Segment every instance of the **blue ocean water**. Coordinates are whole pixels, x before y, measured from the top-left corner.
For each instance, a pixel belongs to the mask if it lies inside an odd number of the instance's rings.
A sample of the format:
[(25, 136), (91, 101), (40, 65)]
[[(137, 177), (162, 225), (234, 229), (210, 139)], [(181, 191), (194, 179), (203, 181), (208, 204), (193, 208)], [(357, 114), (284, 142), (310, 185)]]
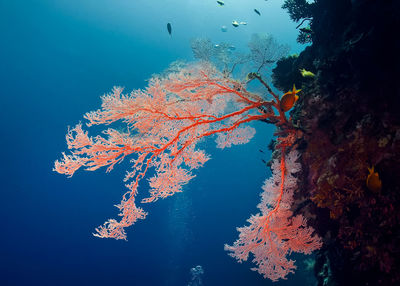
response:
[[(216, 42), (229, 42), (244, 51), (252, 33), (271, 33), (279, 42), (291, 45), (291, 53), (299, 53), (304, 47), (296, 43), (297, 30), (285, 11), (280, 8), (283, 1), (240, 0), (226, 1), (224, 8), (210, 0), (115, 0), (111, 1), (101, 0), (1, 0), (0, 5), (0, 118), (2, 125), (0, 145), (2, 156), (0, 198), (0, 215), (3, 220), (0, 238), (0, 285), (189, 285), (191, 268), (201, 264), (204, 270), (202, 277), (203, 285), (269, 285), (273, 283), (250, 269), (251, 263), (239, 264), (223, 250), (224, 243), (232, 243), (237, 237), (236, 227), (244, 225), (250, 214), (255, 213), (262, 184), (270, 173), (260, 159), (269, 160), (267, 148), (274, 128), (264, 123), (254, 123), (258, 133), (250, 143), (223, 150), (216, 149), (212, 139), (206, 146), (213, 159), (196, 172), (197, 177), (184, 187), (184, 192), (167, 199), (144, 206), (149, 216), (127, 230), (128, 241), (100, 239), (92, 236), (95, 228), (109, 218), (116, 218), (118, 210), (113, 205), (119, 202), (125, 190), (122, 180), (130, 162), (125, 161), (108, 174), (102, 169), (95, 172), (78, 171), (71, 179), (52, 171), (54, 162), (66, 148), (65, 135), (68, 125), (72, 126), (81, 121), (85, 112), (97, 109), (100, 104), (100, 96), (116, 85), (123, 86), (128, 90), (146, 87), (146, 79), (166, 68), (174, 59), (194, 60), (190, 47), (190, 40), (197, 37), (207, 37)], [(299, 256), (297, 273), (274, 285), (306, 285), (312, 273), (306, 271)], [(249, 24), (236, 29), (230, 24), (233, 19), (246, 20)], [(168, 34), (166, 28), (168, 22), (172, 23), (172, 38)], [(229, 28), (226, 33), (220, 32), (223, 24)], [(254, 7), (261, 11), (261, 17), (254, 13)]]

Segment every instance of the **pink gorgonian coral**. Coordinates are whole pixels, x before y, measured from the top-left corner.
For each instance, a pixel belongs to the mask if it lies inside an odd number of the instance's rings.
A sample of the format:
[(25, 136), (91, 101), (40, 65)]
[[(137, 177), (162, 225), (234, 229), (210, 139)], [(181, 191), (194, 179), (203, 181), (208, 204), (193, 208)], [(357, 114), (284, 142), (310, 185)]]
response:
[(252, 260), (257, 266), (251, 269), (257, 271), (265, 277), (275, 281), (285, 277), (296, 269), (295, 261), (288, 258), (292, 251), (308, 254), (315, 250), (320, 248), (322, 244), (321, 240), (317, 235), (313, 235), (313, 228), (308, 226), (305, 218), (301, 214), (294, 216), (291, 208), (293, 201), (293, 194), (297, 187), (297, 179), (294, 175), (300, 171), (301, 164), (297, 162), (298, 156), (298, 151), (291, 151), (285, 159), (282, 153), (281, 160), (275, 159), (272, 165), (272, 176), (266, 180), (262, 188), (261, 201), (258, 206), (260, 213), (253, 215), (248, 219), (249, 225), (237, 228), (239, 232), (239, 238), (235, 241), (233, 245), (225, 245), (225, 250), (229, 251), (231, 256), (235, 258), (240, 262), (248, 260), (250, 253), (253, 257)]
[(194, 176), (192, 171), (202, 166), (209, 158), (205, 151), (197, 149), (197, 144), (205, 137), (218, 134), (217, 143), (220, 148), (248, 142), (256, 131), (250, 127), (242, 127), (242, 124), (276, 115), (264, 113), (259, 107), (270, 102), (264, 102), (261, 97), (249, 93), (239, 82), (223, 76), (212, 65), (203, 64), (186, 67), (163, 78), (154, 76), (149, 82), (149, 86), (143, 90), (135, 90), (129, 94), (123, 94), (123, 89), (117, 87), (109, 94), (102, 96), (102, 109), (88, 113), (84, 116), (88, 121), (87, 126), (98, 125), (109, 125), (119, 122), (126, 124), (126, 130), (122, 131), (109, 127), (101, 134), (91, 138), (80, 124), (68, 131), (66, 138), (71, 155), (63, 153), (62, 159), (55, 162), (55, 171), (71, 176), (81, 167), (91, 171), (105, 166), (110, 171), (127, 156), (131, 156), (132, 168), (125, 176), (126, 185), (129, 190), (123, 195), (121, 203), (117, 205), (120, 211), (121, 221), (111, 219), (97, 229), (95, 236), (106, 238), (126, 239), (125, 228), (133, 224), (139, 219), (145, 218), (146, 212), (137, 206), (136, 199), (139, 182), (146, 177), (150, 168), (154, 169), (154, 175), (149, 179), (150, 195), (142, 200), (143, 204), (161, 199), (182, 191), (182, 186), (190, 181)]
[[(121, 220), (110, 219), (97, 229), (95, 236), (105, 238), (126, 239), (125, 228), (146, 217), (146, 213), (136, 202), (139, 184), (144, 178), (148, 178), (149, 196), (142, 199), (141, 203), (149, 203), (182, 191), (182, 187), (194, 177), (193, 170), (203, 166), (209, 158), (205, 151), (197, 148), (197, 144), (206, 137), (216, 135), (217, 147), (223, 148), (246, 143), (254, 136), (255, 130), (245, 124), (257, 119), (278, 126), (276, 148), (281, 154), (280, 164), (275, 162), (273, 168), (274, 177), (265, 183), (266, 192), (259, 207), (262, 213), (249, 218), (250, 226), (239, 228), (240, 236), (233, 246), (225, 246), (239, 261), (246, 260), (251, 252), (259, 272), (273, 280), (283, 278), (295, 268), (293, 261), (286, 258), (292, 251), (308, 253), (320, 246), (320, 239), (312, 234), (312, 228), (306, 226), (306, 220), (300, 215), (293, 217), (290, 207), (297, 180), (292, 175), (299, 169), (299, 164), (295, 162), (298, 153), (290, 153), (285, 161), (286, 150), (293, 147), (299, 135), (281, 107), (281, 99), (258, 74), (252, 73), (249, 78), (258, 80), (266, 89), (271, 99), (249, 92), (246, 88), (246, 83), (239, 82), (218, 71), (210, 64), (203, 63), (181, 67), (177, 71), (162, 77), (157, 75), (151, 79), (147, 88), (143, 90), (135, 90), (125, 95), (122, 88), (114, 88), (111, 93), (103, 96), (101, 109), (86, 114), (87, 126), (98, 125), (110, 126), (99, 135), (90, 137), (80, 123), (68, 131), (66, 139), (70, 154), (62, 153), (63, 157), (60, 161), (56, 161), (54, 171), (71, 176), (81, 167), (91, 171), (106, 166), (108, 172), (129, 155), (133, 167), (126, 175), (124, 180), (128, 189), (117, 206), (120, 211)], [(119, 122), (127, 126), (123, 129), (111, 128)]]

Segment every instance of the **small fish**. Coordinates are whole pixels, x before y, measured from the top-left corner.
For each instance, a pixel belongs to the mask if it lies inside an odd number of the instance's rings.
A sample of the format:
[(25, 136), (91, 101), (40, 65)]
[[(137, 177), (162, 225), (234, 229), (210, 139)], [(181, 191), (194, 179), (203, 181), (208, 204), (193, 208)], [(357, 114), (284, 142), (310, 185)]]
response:
[(223, 1), (216, 1), (220, 6), (224, 6), (225, 5)]
[(253, 11), (259, 15), (261, 15), (261, 14), (257, 9), (253, 9), (255, 10)]
[(293, 90), (291, 91), (289, 91), (283, 95), (280, 101), (280, 106), (281, 110), (285, 112), (291, 109), (299, 98), (296, 94), (302, 90), (296, 90), (295, 85), (293, 85)]
[(261, 149), (259, 149), (259, 152), (263, 153), (265, 152)]
[(232, 51), (237, 49), (236, 48), (234, 45), (233, 45), (231, 45), (227, 48)]
[(303, 77), (307, 78), (311, 78), (315, 77), (315, 74), (310, 71), (308, 71), (304, 69), (300, 69), (300, 72)]
[(247, 74), (246, 78), (247, 82), (248, 80), (252, 80), (260, 76), (259, 74), (254, 72), (251, 72)]
[(260, 160), (265, 164), (267, 164), (267, 162), (263, 159)]
[(241, 21), (243, 22), (238, 23), (241, 25), (247, 25), (247, 22)]
[(239, 25), (239, 23), (235, 20), (231, 22), (233, 23), (232, 24), (234, 27), (238, 27)]
[(171, 23), (167, 23), (167, 29), (170, 36), (172, 36), (172, 28)]
[(380, 179), (379, 180), (379, 175), (378, 173), (374, 171), (374, 166), (370, 167), (372, 168), (368, 168), (369, 173), (366, 180), (366, 185), (368, 188), (370, 190), (374, 192), (378, 192), (380, 191), (382, 187), (382, 183)]

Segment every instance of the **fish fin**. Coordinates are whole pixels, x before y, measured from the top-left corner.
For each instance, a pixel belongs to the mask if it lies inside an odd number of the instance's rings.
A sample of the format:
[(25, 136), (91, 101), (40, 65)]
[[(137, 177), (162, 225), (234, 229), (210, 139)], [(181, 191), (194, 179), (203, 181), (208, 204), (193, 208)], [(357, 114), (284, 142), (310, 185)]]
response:
[(370, 174), (373, 174), (374, 172), (374, 166), (370, 167), (372, 168), (367, 167)]
[(301, 91), (301, 89), (297, 90), (295, 86), (295, 84), (293, 84), (293, 88), (291, 92), (294, 94), (295, 94)]

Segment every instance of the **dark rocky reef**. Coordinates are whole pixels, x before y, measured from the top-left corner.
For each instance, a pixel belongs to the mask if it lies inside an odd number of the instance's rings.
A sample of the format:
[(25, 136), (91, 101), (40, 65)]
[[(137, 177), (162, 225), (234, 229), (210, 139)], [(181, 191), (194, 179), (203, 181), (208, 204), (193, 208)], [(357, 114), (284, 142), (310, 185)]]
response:
[[(317, 255), (315, 271), (319, 285), (400, 285), (400, 87), (400, 42), (398, 38), (400, 23), (400, 1), (396, 0), (351, 0), (317, 0), (306, 13), (312, 12), (310, 23), (312, 42), (298, 57), (285, 58), (278, 63), (273, 75), (274, 85), (286, 92), (294, 84), (303, 91), (292, 113), (293, 122), (305, 133), (299, 148), (302, 153), (303, 174), (299, 198), (311, 197), (312, 203), (297, 204), (296, 211), (308, 214), (311, 223), (324, 240), (324, 245)], [(373, 191), (366, 186), (368, 170), (373, 165), (383, 183), (380, 191)], [(314, 78), (302, 78), (299, 71), (304, 68), (316, 74)], [(298, 12), (297, 21), (310, 16)], [(286, 1), (295, 10), (297, 0)]]

